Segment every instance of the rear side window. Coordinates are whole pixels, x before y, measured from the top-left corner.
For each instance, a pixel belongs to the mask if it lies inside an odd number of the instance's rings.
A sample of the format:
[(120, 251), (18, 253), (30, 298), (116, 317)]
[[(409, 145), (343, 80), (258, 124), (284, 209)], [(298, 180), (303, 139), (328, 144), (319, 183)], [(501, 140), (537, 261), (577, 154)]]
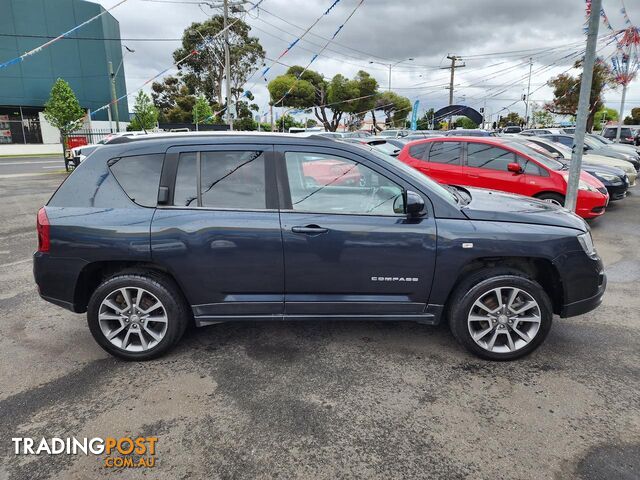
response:
[(110, 166), (111, 171), (129, 198), (139, 205), (147, 207), (155, 207), (157, 203), (158, 191), (163, 162), (164, 155), (160, 154), (154, 155), (145, 155), (126, 157), (121, 158), (115, 163)]
[(266, 190), (264, 153), (260, 151), (210, 151), (208, 152), (193, 152), (181, 154), (179, 161), (174, 192), (174, 205), (181, 206), (235, 209), (266, 209)]
[(434, 142), (429, 152), (429, 160), (430, 162), (454, 165), (460, 165), (460, 156), (461, 146), (460, 142)]
[(515, 162), (515, 154), (504, 149), (481, 143), (468, 143), (467, 160), (467, 166), (472, 167), (490, 169), (494, 170), (507, 171), (507, 164)]
[(425, 142), (419, 144), (411, 146), (409, 149), (409, 155), (413, 158), (422, 160), (425, 156), (426, 151), (429, 145), (429, 143)]

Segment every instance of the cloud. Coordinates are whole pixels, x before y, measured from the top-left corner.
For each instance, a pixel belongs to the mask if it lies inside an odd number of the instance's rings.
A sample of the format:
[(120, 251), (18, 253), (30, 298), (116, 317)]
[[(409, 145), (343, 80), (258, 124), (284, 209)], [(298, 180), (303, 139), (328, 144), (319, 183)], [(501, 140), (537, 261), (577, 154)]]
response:
[[(449, 78), (447, 53), (465, 57), (466, 66), (456, 71), (455, 101), (477, 106), (487, 105), (488, 112), (495, 112), (512, 103), (510, 109), (524, 114), (524, 103), (516, 100), (527, 90), (528, 56), (533, 57), (532, 100), (540, 102), (551, 99), (553, 93), (544, 84), (550, 77), (568, 69), (584, 47), (584, 2), (561, 0), (514, 1), (510, 0), (395, 0), (365, 0), (363, 5), (311, 68), (329, 77), (341, 73), (350, 77), (362, 68), (368, 70), (385, 89), (388, 85), (389, 65), (412, 57), (392, 67), (392, 88), (413, 100), (419, 97), (423, 108), (445, 106), (448, 102), (448, 91), (444, 87)], [(205, 20), (214, 10), (205, 5), (152, 2), (140, 0), (130, 0), (112, 12), (120, 23), (122, 38), (180, 38), (184, 29), (193, 22)], [(330, 0), (312, 2), (307, 0), (264, 0), (263, 9), (245, 20), (253, 27), (252, 34), (259, 38), (269, 58), (275, 58), (328, 7)], [(149, 42), (126, 40), (126, 44), (137, 51), (127, 55), (125, 63), (128, 90), (133, 92), (146, 80), (171, 65), (173, 50), (180, 45), (178, 41)], [(307, 65), (356, 5), (357, 0), (342, 0), (311, 32), (281, 60), (288, 64)], [(604, 0), (604, 7), (614, 28), (623, 28), (624, 24), (618, 0)], [(253, 91), (262, 110), (266, 109), (268, 95), (264, 81), (259, 80)], [(633, 83), (628, 92), (628, 109), (640, 105), (640, 87)], [(609, 106), (619, 108), (620, 91), (609, 91), (605, 95)], [(630, 18), (640, 20), (640, 4), (626, 5)], [(270, 71), (268, 81), (283, 72), (287, 67), (275, 65)], [(112, 6), (116, 0), (99, 0), (104, 7)], [(477, 56), (496, 52), (515, 52), (488, 56)], [(601, 25), (601, 35), (608, 31)], [(610, 46), (603, 54), (613, 51)]]

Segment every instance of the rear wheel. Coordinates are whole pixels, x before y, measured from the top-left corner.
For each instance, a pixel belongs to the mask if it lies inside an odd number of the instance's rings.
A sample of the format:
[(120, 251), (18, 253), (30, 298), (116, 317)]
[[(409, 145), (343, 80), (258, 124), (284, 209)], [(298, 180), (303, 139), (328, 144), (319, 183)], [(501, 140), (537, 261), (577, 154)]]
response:
[(551, 303), (546, 293), (538, 283), (518, 272), (508, 270), (494, 271), (487, 270), (471, 276), (459, 286), (450, 301), (450, 327), (457, 340), (471, 352), (483, 358), (494, 360), (512, 360), (530, 353), (540, 345), (550, 330), (553, 313)]
[(187, 307), (180, 292), (175, 284), (165, 277), (149, 273), (150, 274), (123, 274), (112, 277), (101, 284), (93, 294), (88, 304), (87, 317), (90, 330), (94, 338), (102, 348), (111, 354), (127, 360), (146, 360), (158, 357), (174, 346), (181, 337), (188, 322)]
[(536, 198), (552, 204), (560, 206), (564, 206), (565, 201), (565, 197), (560, 194), (549, 192), (539, 194)]

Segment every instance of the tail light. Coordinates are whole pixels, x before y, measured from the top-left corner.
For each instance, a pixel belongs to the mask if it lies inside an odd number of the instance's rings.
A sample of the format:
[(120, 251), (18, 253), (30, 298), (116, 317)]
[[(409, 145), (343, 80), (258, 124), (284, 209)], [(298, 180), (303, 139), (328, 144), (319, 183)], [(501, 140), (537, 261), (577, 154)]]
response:
[(50, 223), (44, 207), (43, 207), (38, 211), (37, 218), (38, 248), (38, 252), (49, 252), (50, 248)]

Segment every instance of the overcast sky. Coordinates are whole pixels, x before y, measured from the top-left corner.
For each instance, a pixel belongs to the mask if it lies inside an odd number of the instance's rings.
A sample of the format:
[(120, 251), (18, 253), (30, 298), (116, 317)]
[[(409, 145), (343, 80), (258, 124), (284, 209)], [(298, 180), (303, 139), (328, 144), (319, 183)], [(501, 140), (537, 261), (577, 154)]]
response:
[[(549, 78), (569, 68), (584, 43), (585, 1), (580, 0), (366, 0), (312, 68), (329, 78), (338, 73), (351, 77), (360, 69), (365, 69), (375, 76), (383, 90), (388, 86), (388, 63), (402, 62), (392, 68), (392, 89), (414, 101), (420, 99), (420, 110), (448, 105), (448, 92), (443, 85), (449, 81), (449, 70), (439, 69), (448, 65), (447, 53), (465, 57), (466, 67), (456, 70), (455, 102), (479, 108), (486, 102), (488, 113), (494, 113), (515, 102), (509, 109), (524, 114), (525, 102), (517, 101), (527, 88), (528, 58), (533, 56), (532, 100), (541, 103), (552, 98), (551, 90), (543, 85)], [(130, 0), (111, 12), (119, 20), (122, 39), (160, 38), (177, 39), (191, 22), (206, 20), (215, 10), (194, 0), (154, 0)], [(252, 27), (252, 34), (259, 38), (269, 58), (275, 58), (331, 4), (333, 0), (265, 0), (260, 11), (244, 18)], [(136, 91), (143, 82), (172, 64), (172, 51), (179, 45), (178, 41), (148, 41), (122, 40), (136, 52), (125, 57), (125, 68), (129, 92)], [(345, 20), (360, 0), (342, 0), (281, 60), (288, 65), (306, 65)], [(617, 29), (625, 28), (621, 0), (603, 0), (603, 5), (613, 27)], [(640, 80), (630, 86), (627, 98), (627, 110), (640, 105)], [(268, 95), (262, 79), (253, 90), (262, 113), (267, 109)], [(640, 23), (640, 1), (627, 0), (627, 11), (632, 21)], [(605, 97), (608, 106), (619, 108), (620, 91), (606, 90)], [(286, 67), (275, 65), (269, 73), (267, 81), (282, 73)], [(606, 57), (612, 53), (613, 47), (604, 47), (603, 37), (601, 54)], [(106, 8), (115, 4), (117, 0), (98, 0)], [(599, 34), (604, 35), (609, 32), (601, 22)]]

